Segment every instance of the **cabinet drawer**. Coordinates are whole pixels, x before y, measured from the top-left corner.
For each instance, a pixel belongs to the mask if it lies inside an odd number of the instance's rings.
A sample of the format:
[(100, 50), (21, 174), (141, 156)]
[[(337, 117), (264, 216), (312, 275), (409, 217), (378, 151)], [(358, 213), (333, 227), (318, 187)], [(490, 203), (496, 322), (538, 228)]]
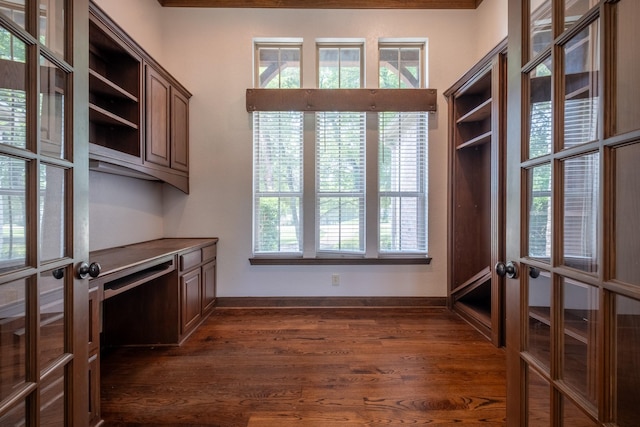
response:
[(213, 245), (202, 248), (202, 261), (205, 262), (212, 259), (216, 258), (217, 245), (215, 244)]
[(185, 271), (190, 269), (196, 266), (202, 262), (202, 251), (199, 249), (194, 251), (184, 254), (180, 256), (180, 270)]

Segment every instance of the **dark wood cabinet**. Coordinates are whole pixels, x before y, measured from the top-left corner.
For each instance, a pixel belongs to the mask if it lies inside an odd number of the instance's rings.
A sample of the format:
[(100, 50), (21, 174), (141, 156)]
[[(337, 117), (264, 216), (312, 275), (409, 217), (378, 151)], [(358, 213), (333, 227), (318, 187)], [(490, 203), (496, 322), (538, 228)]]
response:
[(171, 88), (169, 83), (159, 72), (146, 65), (146, 127), (145, 162), (149, 162), (168, 167), (170, 166), (170, 125), (169, 121), (171, 96), (170, 95)]
[(449, 225), (449, 306), (489, 338), (496, 345), (503, 345), (503, 279), (497, 275), (494, 266), (504, 259), (504, 174), (503, 170), (504, 142), (502, 129), (505, 125), (505, 103), (506, 39), (444, 93), (448, 100), (450, 150)]
[(205, 312), (211, 309), (216, 299), (216, 260), (209, 262), (202, 267), (202, 306), (201, 310)]
[(181, 278), (181, 332), (184, 333), (188, 332), (197, 322), (200, 318), (201, 312), (201, 271), (198, 269), (185, 274)]
[(191, 94), (157, 62), (149, 55), (96, 5), (90, 2), (90, 23), (89, 40), (90, 60), (89, 69), (90, 166), (94, 170), (166, 182), (185, 192), (189, 192), (188, 155), (189, 98)]
[(180, 345), (212, 311), (216, 301), (216, 270), (217, 238), (158, 239), (157, 240), (91, 252), (90, 259), (102, 266), (102, 273), (90, 281), (89, 364), (89, 406), (92, 425), (100, 424), (100, 351), (108, 347), (123, 346), (171, 346)]
[(145, 162), (167, 167), (175, 172), (188, 172), (188, 111), (189, 95), (171, 83), (168, 76), (147, 64), (146, 69), (146, 127)]
[(188, 172), (189, 168), (189, 96), (172, 86), (171, 93), (171, 108), (170, 113), (171, 133), (171, 168), (174, 170)]
[(181, 330), (183, 334), (188, 334), (199, 321), (203, 317), (207, 315), (212, 308), (216, 297), (215, 293), (216, 287), (216, 245), (211, 245), (180, 254), (181, 314)]

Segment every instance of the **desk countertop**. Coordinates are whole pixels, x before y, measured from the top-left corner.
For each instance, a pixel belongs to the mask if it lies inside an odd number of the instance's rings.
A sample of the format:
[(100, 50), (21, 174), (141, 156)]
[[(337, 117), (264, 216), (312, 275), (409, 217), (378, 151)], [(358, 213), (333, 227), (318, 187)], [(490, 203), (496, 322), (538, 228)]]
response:
[(155, 240), (110, 248), (90, 252), (90, 262), (98, 262), (101, 266), (101, 273), (99, 277), (102, 277), (166, 256), (207, 246), (218, 242), (218, 238), (165, 238)]

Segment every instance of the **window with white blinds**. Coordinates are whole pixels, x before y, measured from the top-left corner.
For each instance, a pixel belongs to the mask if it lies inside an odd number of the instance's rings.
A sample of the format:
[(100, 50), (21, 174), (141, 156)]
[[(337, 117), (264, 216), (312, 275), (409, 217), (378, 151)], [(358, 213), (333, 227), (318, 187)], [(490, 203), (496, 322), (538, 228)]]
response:
[(427, 160), (428, 156), (427, 135), (427, 114), (422, 112), (379, 113), (379, 248), (380, 252), (404, 253), (409, 252), (426, 253), (427, 248), (428, 178)]
[(365, 183), (366, 179), (365, 142), (365, 113), (347, 112), (324, 112), (316, 114), (316, 214), (317, 252), (344, 252), (363, 253), (365, 249)]
[[(300, 112), (253, 112), (254, 156), (254, 212), (253, 253), (256, 257), (273, 255), (310, 258), (353, 257), (375, 258), (381, 256), (423, 255), (427, 253), (428, 172), (427, 167), (427, 112), (391, 112), (385, 113), (340, 111)], [(344, 44), (333, 40), (317, 42), (317, 84), (319, 89), (355, 89), (364, 87), (364, 42), (350, 40)], [(396, 42), (385, 46), (380, 65), (380, 88), (421, 88), (423, 84), (423, 44), (412, 42), (407, 46)], [(290, 53), (291, 45), (284, 45), (280, 51), (276, 44), (270, 42), (256, 49), (256, 85), (262, 88), (293, 87), (299, 83), (295, 69), (301, 67), (300, 56)], [(315, 146), (304, 147), (304, 139)], [(286, 75), (297, 77), (282, 80)]]
[(301, 222), (302, 218), (303, 128), (303, 112), (254, 112), (254, 160), (253, 164), (254, 174), (254, 253), (287, 253), (298, 254), (302, 252)]

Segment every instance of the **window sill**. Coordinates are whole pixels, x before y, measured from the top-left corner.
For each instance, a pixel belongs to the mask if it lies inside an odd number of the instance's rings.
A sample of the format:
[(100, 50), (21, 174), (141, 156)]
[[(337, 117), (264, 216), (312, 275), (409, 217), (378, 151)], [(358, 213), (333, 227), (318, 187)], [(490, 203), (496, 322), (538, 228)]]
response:
[(254, 257), (249, 259), (250, 265), (424, 265), (431, 263), (431, 257), (394, 257), (372, 258), (351, 258), (347, 257), (331, 258), (313, 258), (291, 257)]

